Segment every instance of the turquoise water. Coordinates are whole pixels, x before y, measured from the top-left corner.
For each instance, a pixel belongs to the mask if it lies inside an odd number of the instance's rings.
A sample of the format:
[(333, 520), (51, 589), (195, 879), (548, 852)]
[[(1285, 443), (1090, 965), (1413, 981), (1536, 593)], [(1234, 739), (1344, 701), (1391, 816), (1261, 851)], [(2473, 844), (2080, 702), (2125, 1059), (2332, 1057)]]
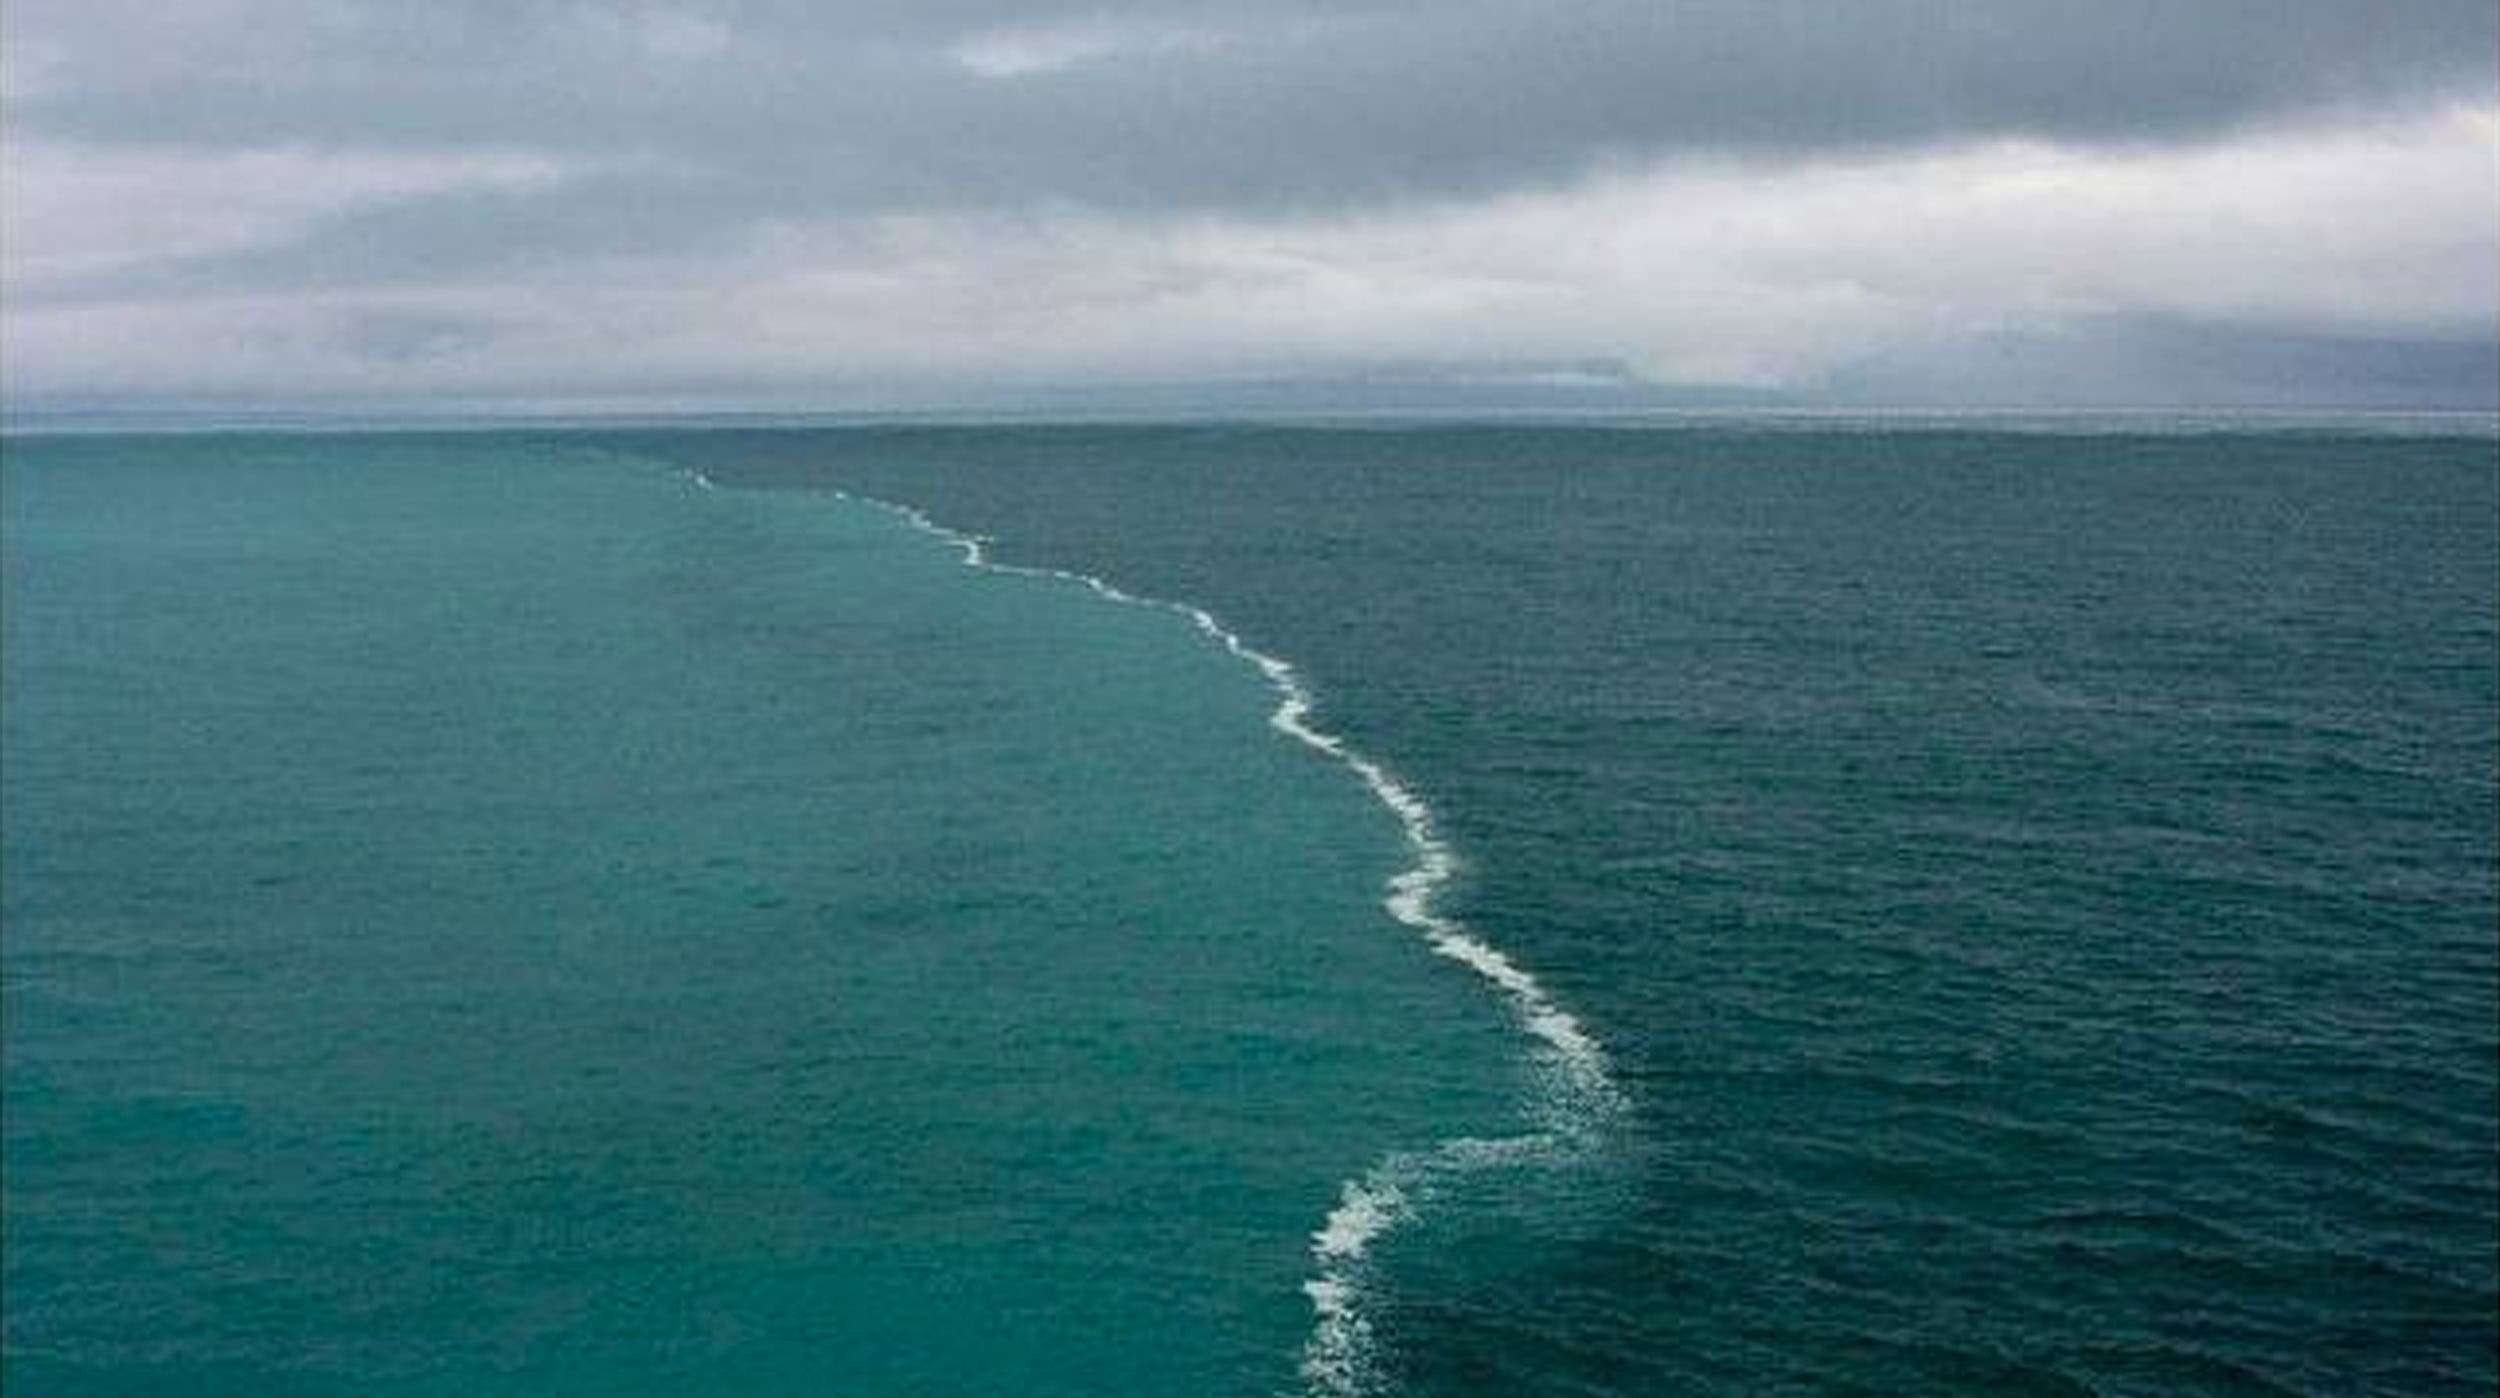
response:
[(1411, 858), (1401, 825), (1345, 767), (1271, 729), (1272, 685), (1175, 612), (1109, 603), (1080, 585), (980, 572), (907, 520), (858, 504), (709, 490), (652, 463), (510, 438), (13, 440), (7, 449), (7, 1389), (16, 1393), (1250, 1392), (1293, 1389), (1315, 1338), (1313, 1234), (1386, 1154), (1515, 1124), (1529, 1069), (1496, 1002), (1382, 910), (1383, 883)]
[(1380, 427), (925, 427), (517, 435), (10, 439), (5, 486), (5, 1376), (10, 1392), (2488, 1394), (2500, 1339), (2500, 897), (2500, 445), (2487, 422), (2044, 420)]

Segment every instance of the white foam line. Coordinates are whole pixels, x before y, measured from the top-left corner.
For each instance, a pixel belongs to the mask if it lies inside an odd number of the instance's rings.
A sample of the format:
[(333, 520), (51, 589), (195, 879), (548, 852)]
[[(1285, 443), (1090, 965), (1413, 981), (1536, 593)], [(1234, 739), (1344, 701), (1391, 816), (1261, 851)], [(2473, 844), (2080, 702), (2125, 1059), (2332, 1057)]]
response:
[[(1269, 720), (1274, 729), (1349, 768), (1400, 821), (1415, 863), (1389, 880), (1384, 906), (1393, 918), (1420, 933), (1431, 951), (1465, 965), (1502, 992), (1522, 1029), (1536, 1041), (1544, 1093), (1538, 1107), (1540, 1134), (1499, 1140), (1468, 1138), (1445, 1141), (1425, 1155), (1395, 1154), (1368, 1175), (1344, 1184), (1339, 1204), (1310, 1239), (1317, 1275), (1303, 1287), (1315, 1310), (1314, 1330), (1305, 1348), (1301, 1372), (1314, 1395), (1360, 1395), (1377, 1387), (1373, 1328), (1363, 1312), (1362, 1278), (1370, 1246), (1412, 1213), (1412, 1196), (1437, 1174), (1478, 1170), (1583, 1149), (1622, 1103), (1603, 1049), (1574, 1016), (1559, 1006), (1534, 976), (1433, 905), (1460, 866), (1455, 852), (1438, 836), (1430, 806), (1385, 767), (1309, 721), (1315, 701), (1291, 662), (1256, 649), (1200, 606), (1131, 594), (1090, 573), (993, 561), (986, 537), (951, 529), (912, 506), (837, 491), (835, 496), (886, 511), (961, 551), (966, 566), (998, 573), (1075, 583), (1112, 602), (1176, 612), (1190, 619), (1199, 631), (1261, 672), (1280, 698)], [(698, 472), (692, 478), (707, 490), (713, 482)]]

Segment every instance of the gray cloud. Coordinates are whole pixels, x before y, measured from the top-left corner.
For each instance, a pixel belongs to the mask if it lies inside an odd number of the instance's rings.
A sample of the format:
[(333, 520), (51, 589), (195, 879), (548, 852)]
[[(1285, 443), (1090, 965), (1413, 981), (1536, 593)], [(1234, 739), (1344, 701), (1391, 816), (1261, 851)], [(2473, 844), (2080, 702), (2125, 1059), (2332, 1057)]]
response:
[[(2368, 5), (2304, 0), (1791, 4), (1658, 0), (1038, 3), (383, 3), (379, 0), (23, 0), (0, 9), (8, 381), (14, 392), (253, 391), (253, 383), (369, 388), (361, 363), (412, 391), (559, 377), (566, 391), (679, 382), (938, 382), (1056, 373), (1078, 380), (1407, 366), (1440, 356), (1455, 375), (1622, 361), (1642, 375), (1750, 385), (1815, 382), (1847, 357), (1817, 339), (1866, 335), (1882, 363), (1986, 335), (2185, 321), (2228, 335), (2491, 340), (2489, 121), (2500, 100), (2500, 11), (2485, 0)], [(227, 361), (194, 371), (175, 352), (188, 344)]]
[[(524, 147), (603, 162), (696, 163), (719, 175), (736, 204), (808, 211), (981, 206), (1055, 199), (1115, 207), (1288, 207), (1490, 190), (1572, 176), (1599, 162), (1682, 152), (1791, 154), (2011, 134), (2096, 141), (2162, 141), (2353, 106), (2489, 94), (2500, 16), (2489, 3), (2000, 3), (1879, 0), (1841, 6), (1604, 0), (1535, 6), (1470, 0), (1326, 7), (880, 5), (733, 5), (609, 10), (574, 4), (94, 4), (48, 8), (29, 0), (14, 27), (38, 70), (9, 106), (12, 126), (27, 138), (181, 146)], [(1049, 63), (998, 77), (962, 61), (967, 42), (1022, 37)]]

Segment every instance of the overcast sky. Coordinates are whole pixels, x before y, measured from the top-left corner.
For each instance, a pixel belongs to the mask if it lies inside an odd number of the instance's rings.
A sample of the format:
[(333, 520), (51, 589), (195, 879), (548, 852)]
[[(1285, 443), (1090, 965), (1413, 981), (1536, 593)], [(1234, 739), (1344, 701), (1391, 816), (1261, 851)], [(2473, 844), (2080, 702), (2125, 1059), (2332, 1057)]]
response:
[(1314, 3), (699, 0), (651, 5), (480, 0), (11, 0), (0, 6), (0, 389), (12, 406), (868, 407), (1229, 391), (1260, 384), (1440, 385), (1487, 402), (1686, 389), (1830, 402), (2490, 402), (2500, 386), (2500, 6), (2489, 0), (1972, 1), (1354, 0)]

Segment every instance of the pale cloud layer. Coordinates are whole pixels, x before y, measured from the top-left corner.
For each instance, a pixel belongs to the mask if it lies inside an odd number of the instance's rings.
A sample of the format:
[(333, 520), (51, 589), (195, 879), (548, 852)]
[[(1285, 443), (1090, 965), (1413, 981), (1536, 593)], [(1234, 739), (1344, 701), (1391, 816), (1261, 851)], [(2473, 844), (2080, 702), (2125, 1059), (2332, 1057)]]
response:
[[(13, 403), (592, 403), (862, 407), (1045, 389), (1407, 375), (1517, 392), (1613, 384), (1704, 385), (1811, 395), (1878, 364), (1908, 392), (1980, 400), (2038, 390), (1990, 378), (1990, 346), (2089, 346), (2104, 397), (2132, 393), (2121, 347), (2185, 333), (2212, 347), (2349, 343), (2469, 361), (2500, 337), (2500, 100), (2489, 6), (1864, 6), (1836, 25), (1826, 7), (1680, 4), (1031, 7), (973, 3), (854, 8), (829, 21), (815, 7), (201, 3), (145, 7), (16, 0), (4, 13), (8, 137), (0, 153), (6, 392)], [(2335, 400), (2328, 382), (2271, 388)]]
[(1204, 27), (1126, 23), (1100, 18), (1087, 18), (1034, 27), (1007, 27), (977, 31), (949, 47), (948, 54), (964, 69), (984, 78), (1011, 79), (1050, 74), (1082, 65), (1152, 58), (1161, 55), (1188, 54), (1222, 48), (1231, 40), (1224, 32)]

